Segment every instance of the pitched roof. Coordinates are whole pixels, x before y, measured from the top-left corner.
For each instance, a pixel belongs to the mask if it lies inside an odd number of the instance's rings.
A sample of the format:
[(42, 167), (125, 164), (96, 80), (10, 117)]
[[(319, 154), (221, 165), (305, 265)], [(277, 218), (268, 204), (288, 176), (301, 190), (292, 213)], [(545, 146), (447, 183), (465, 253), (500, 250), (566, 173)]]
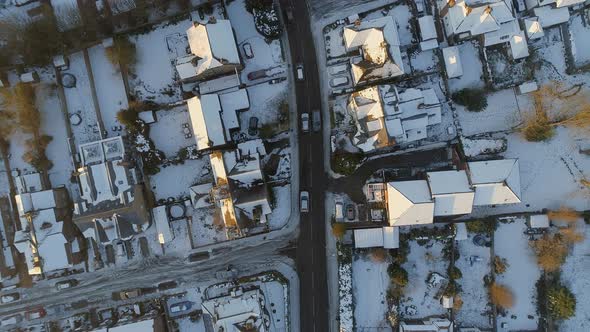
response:
[(217, 146), (224, 145), (226, 141), (223, 124), (221, 118), (221, 107), (218, 96), (214, 94), (207, 94), (209, 95), (196, 96), (187, 100), (189, 115), (198, 150), (208, 149)]
[(459, 50), (457, 46), (447, 47), (442, 49), (445, 63), (446, 72), (448, 78), (453, 78), (458, 77), (463, 75), (463, 70)]
[(448, 171), (428, 172), (427, 175), (435, 205), (434, 206), (434, 216), (447, 216), (465, 214), (471, 213), (475, 194), (470, 186), (466, 171), (453, 171)]
[(497, 160), (470, 162), (468, 164), (472, 183), (476, 191), (474, 205), (488, 205), (518, 203), (522, 200), (520, 198), (521, 192), (520, 183), (519, 164), (517, 159), (505, 159), (501, 160)]
[(413, 181), (407, 181), (391, 182), (387, 183), (387, 198), (389, 222), (391, 226), (400, 226), (422, 224), (428, 224), (433, 222), (434, 203), (432, 199), (426, 180), (415, 180)]
[(460, 34), (468, 32), (473, 36), (493, 31), (500, 29), (501, 24), (515, 19), (512, 13), (512, 6), (511, 2), (504, 0), (492, 0), (480, 3), (476, 2), (470, 3), (464, 0), (459, 0), (452, 6), (448, 6), (448, 10), (444, 16), (443, 19), (447, 35)]

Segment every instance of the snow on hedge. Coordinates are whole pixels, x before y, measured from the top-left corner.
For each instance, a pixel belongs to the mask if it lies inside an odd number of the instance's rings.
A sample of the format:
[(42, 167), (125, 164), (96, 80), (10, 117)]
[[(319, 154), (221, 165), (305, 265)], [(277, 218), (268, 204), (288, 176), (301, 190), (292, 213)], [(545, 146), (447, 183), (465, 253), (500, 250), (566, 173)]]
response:
[(474, 157), (478, 155), (485, 154), (492, 154), (499, 153), (505, 151), (507, 147), (507, 143), (505, 138), (499, 139), (473, 139), (465, 137), (461, 137), (461, 141), (463, 145), (465, 156), (470, 157)]
[(339, 266), (338, 270), (339, 280), (339, 303), (340, 331), (343, 332), (352, 332), (354, 324), (353, 319), (354, 307), (353, 307), (352, 284), (352, 266), (350, 248), (341, 248), (339, 250)]

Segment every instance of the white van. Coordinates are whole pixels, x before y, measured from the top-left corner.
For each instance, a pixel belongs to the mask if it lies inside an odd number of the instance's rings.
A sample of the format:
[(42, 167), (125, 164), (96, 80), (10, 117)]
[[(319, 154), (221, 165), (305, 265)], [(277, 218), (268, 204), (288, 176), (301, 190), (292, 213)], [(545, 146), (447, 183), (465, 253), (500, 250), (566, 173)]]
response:
[(344, 219), (344, 213), (343, 209), (344, 209), (342, 200), (339, 199), (335, 201), (335, 221), (338, 222), (342, 222)]

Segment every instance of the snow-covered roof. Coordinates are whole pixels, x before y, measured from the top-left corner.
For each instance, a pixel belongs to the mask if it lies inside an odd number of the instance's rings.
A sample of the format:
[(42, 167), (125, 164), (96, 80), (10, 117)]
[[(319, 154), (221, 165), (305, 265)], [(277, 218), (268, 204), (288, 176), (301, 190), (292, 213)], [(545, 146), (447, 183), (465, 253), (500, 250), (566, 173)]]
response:
[(100, 140), (80, 145), (79, 148), (82, 165), (87, 165), (95, 163), (101, 163), (106, 160), (124, 159), (125, 150), (121, 135), (116, 137), (107, 138)]
[(520, 59), (529, 56), (528, 44), (525, 35), (523, 31), (518, 32), (520, 33), (515, 34), (510, 37), (509, 43), (512, 56), (513, 59)]
[(129, 181), (128, 171), (126, 167), (122, 165), (117, 161), (107, 161), (99, 164), (95, 164), (88, 166), (82, 167), (78, 169), (78, 174), (80, 182), (82, 199), (89, 203), (96, 205), (102, 202), (109, 201), (113, 202), (118, 201), (125, 205), (128, 201), (124, 194), (132, 189), (132, 185)]
[(136, 5), (135, 0), (107, 0), (109, 4), (109, 6), (111, 10), (112, 15), (117, 15), (126, 12), (130, 11), (136, 8)]
[(357, 119), (362, 120), (366, 118), (373, 119), (382, 118), (384, 115), (380, 97), (379, 92), (377, 87), (373, 86), (356, 92), (351, 95), (351, 107), (354, 112)]
[(366, 152), (379, 148), (391, 145), (393, 142), (389, 137), (385, 128), (383, 108), (377, 87), (370, 87), (363, 90), (351, 94), (349, 107), (356, 121), (357, 132), (353, 139), (353, 143), (359, 148)]
[(240, 156), (246, 156), (258, 153), (257, 154), (262, 157), (266, 155), (267, 154), (262, 139), (252, 139), (254, 140), (249, 140), (238, 144), (237, 147)]
[(109, 332), (150, 332), (155, 331), (154, 326), (154, 319), (150, 319), (139, 321), (124, 325), (119, 325), (115, 327), (109, 328), (108, 329)]
[(587, 0), (554, 0), (554, 4), (555, 3), (557, 8), (563, 7), (567, 7), (572, 6), (583, 3)]
[(200, 208), (207, 207), (212, 205), (210, 198), (210, 193), (213, 186), (211, 183), (206, 183), (204, 184), (196, 185), (189, 188), (190, 195), (192, 204), (194, 208)]
[(240, 128), (240, 125), (237, 112), (239, 111), (248, 109), (250, 106), (248, 94), (246, 89), (238, 89), (238, 90), (231, 92), (219, 94), (219, 99), (221, 107), (222, 112), (221, 113), (222, 119), (226, 133), (226, 137), (230, 137), (230, 129)]
[(236, 75), (227, 75), (212, 79), (207, 80), (199, 83), (199, 93), (204, 94), (214, 93), (226, 90), (229, 90), (237, 87), (241, 84), (240, 75), (234, 74)]
[(228, 296), (203, 301), (202, 306), (203, 314), (211, 316), (213, 324), (213, 331), (239, 331), (236, 327), (241, 326), (247, 321), (252, 324), (257, 331), (264, 332), (268, 331), (263, 321), (264, 314), (261, 304), (265, 298), (258, 288), (252, 290), (235, 292)]
[(42, 184), (41, 177), (39, 173), (31, 173), (29, 174), (25, 174), (14, 177), (14, 181), (17, 191), (17, 192), (21, 193), (30, 192), (40, 191), (42, 188)]
[(448, 78), (452, 78), (459, 77), (463, 75), (463, 70), (460, 55), (459, 49), (455, 46), (450, 46), (452, 47), (447, 47), (442, 49), (443, 53), (443, 57), (445, 62), (446, 73)]
[(260, 158), (258, 154), (254, 154), (247, 156), (243, 156), (237, 161), (228, 174), (229, 178), (240, 183), (248, 186), (253, 184), (255, 182), (263, 180), (263, 174), (262, 172)]
[(426, 41), (420, 42), (420, 50), (423, 51), (431, 50), (437, 48), (439, 45), (437, 40), (435, 39), (431, 39)]
[(383, 229), (380, 227), (376, 228), (360, 229), (354, 229), (354, 240), (355, 248), (364, 248), (379, 247), (383, 247), (384, 242), (383, 235)]
[(541, 6), (543, 7), (538, 7), (533, 10), (534, 15), (537, 16), (541, 27), (545, 28), (564, 23), (568, 21), (570, 17), (569, 10), (567, 7), (555, 8), (548, 6)]
[(473, 36), (493, 31), (500, 29), (500, 25), (514, 19), (512, 4), (510, 0), (492, 0), (484, 2), (469, 2), (465, 0), (452, 0), (446, 1), (442, 0), (443, 4), (440, 7), (446, 32), (448, 36), (468, 33)]
[(437, 172), (428, 172), (427, 175), (434, 202), (434, 216), (445, 216), (465, 214), (471, 213), (475, 194), (471, 188), (465, 171), (441, 171)]
[(427, 182), (423, 180), (416, 180), (412, 181), (405, 181), (391, 182), (387, 183), (387, 203), (389, 222), (391, 226), (401, 226), (421, 224), (428, 224), (433, 222), (434, 203), (432, 199), (430, 191)]
[(227, 176), (224, 159), (222, 153), (219, 151), (213, 151), (209, 156), (210, 162), (215, 183), (218, 185), (228, 184)]
[(399, 248), (399, 229), (400, 228), (396, 227), (385, 226), (384, 228), (383, 226), (383, 247), (386, 249), (395, 249)]
[(156, 115), (154, 111), (143, 111), (138, 113), (138, 118), (140, 119), (147, 124), (153, 123), (156, 122)]
[(531, 215), (529, 218), (529, 223), (531, 228), (548, 228), (550, 225), (550, 221), (548, 215), (544, 214), (540, 215)]
[(544, 31), (538, 19), (538, 17), (530, 17), (524, 19), (525, 29), (526, 34), (529, 39), (536, 39), (540, 38), (544, 36)]
[(168, 243), (174, 239), (174, 234), (173, 234), (170, 226), (169, 221), (168, 215), (166, 210), (166, 206), (158, 206), (152, 209), (152, 213), (155, 224), (156, 229), (159, 243), (161, 244)]
[(207, 149), (226, 144), (223, 124), (221, 118), (221, 107), (218, 96), (214, 94), (207, 94), (209, 95), (196, 96), (187, 100), (189, 114), (198, 150)]
[(468, 163), (471, 178), (471, 182), (475, 188), (475, 195), (474, 206), (518, 203), (521, 201), (520, 197), (521, 193), (519, 169), (519, 164), (517, 159), (504, 159), (502, 160), (496, 160), (472, 162)]
[(434, 17), (430, 15), (429, 15), (418, 18), (418, 22), (419, 24), (422, 41), (426, 41), (432, 39), (436, 39), (437, 35), (435, 26), (434, 21)]
[(16, 250), (24, 256), (27, 266), (29, 275), (38, 275), (42, 273), (41, 267), (37, 260), (36, 249), (31, 237), (30, 233), (25, 231), (20, 230), (15, 232), (14, 237), (14, 246)]
[(399, 37), (396, 24), (391, 16), (387, 16), (376, 19), (363, 21), (358, 25), (354, 24), (345, 27), (343, 32), (344, 46), (348, 52), (355, 51), (361, 49), (362, 59), (351, 59), (352, 76), (355, 84), (371, 79), (379, 78), (394, 77), (404, 74), (404, 69), (401, 54)]

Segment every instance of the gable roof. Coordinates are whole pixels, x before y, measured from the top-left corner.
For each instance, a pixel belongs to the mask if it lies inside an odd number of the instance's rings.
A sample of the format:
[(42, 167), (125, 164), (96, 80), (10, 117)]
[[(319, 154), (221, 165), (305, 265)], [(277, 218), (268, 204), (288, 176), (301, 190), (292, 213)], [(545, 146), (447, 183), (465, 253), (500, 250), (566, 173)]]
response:
[(387, 183), (387, 198), (389, 222), (391, 226), (401, 226), (421, 224), (428, 224), (433, 222), (434, 203), (432, 199), (426, 180), (415, 180), (413, 181), (407, 181), (391, 182)]
[(458, 77), (463, 75), (463, 70), (459, 50), (457, 46), (447, 47), (442, 49), (444, 61), (445, 61), (445, 66), (448, 79), (449, 78), (453, 78)]
[(511, 2), (504, 0), (492, 0), (485, 2), (473, 2), (469, 3), (464, 0), (454, 1), (454, 5), (448, 4), (448, 11), (444, 14), (443, 19), (447, 35), (460, 34), (468, 32), (473, 36), (493, 31), (500, 29), (501, 24), (515, 19), (512, 12), (512, 6)]
[(214, 94), (207, 94), (209, 95), (196, 96), (187, 100), (189, 115), (198, 150), (208, 149), (217, 146), (224, 145), (226, 141), (221, 115), (221, 107), (218, 96)]
[(447, 171), (428, 172), (427, 175), (435, 205), (434, 210), (434, 216), (447, 216), (465, 214), (471, 213), (475, 194), (470, 186), (466, 171), (460, 170), (458, 171), (453, 170)]
[(517, 159), (505, 159), (501, 160), (497, 160), (470, 162), (468, 164), (472, 183), (476, 191), (474, 205), (488, 205), (517, 203), (521, 202), (521, 193), (519, 169), (519, 164)]

